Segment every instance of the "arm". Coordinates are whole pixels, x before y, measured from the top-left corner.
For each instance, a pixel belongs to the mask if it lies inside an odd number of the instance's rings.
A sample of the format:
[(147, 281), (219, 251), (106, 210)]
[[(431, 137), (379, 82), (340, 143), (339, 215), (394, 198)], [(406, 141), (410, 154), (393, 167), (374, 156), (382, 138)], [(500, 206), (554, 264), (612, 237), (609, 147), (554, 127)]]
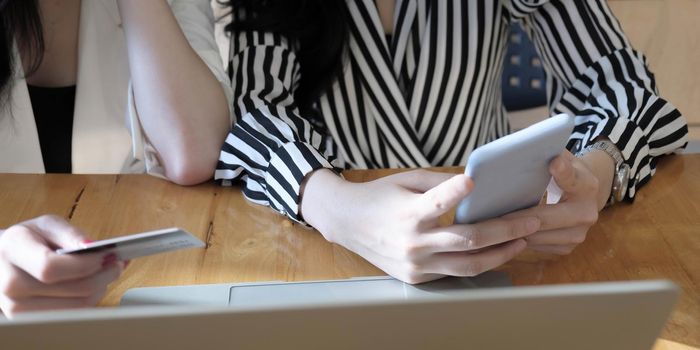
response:
[[(662, 156), (673, 152), (687, 144), (687, 123), (675, 107), (660, 97), (652, 74), (647, 68), (645, 56), (633, 49), (605, 1), (593, 1), (553, 0), (538, 7), (525, 7), (522, 0), (510, 0), (512, 16), (523, 20), (526, 29), (530, 32), (547, 71), (550, 106), (555, 113), (566, 113), (577, 116), (577, 125), (567, 147), (574, 153), (601, 138), (606, 138), (613, 142), (621, 152), (632, 173), (626, 199), (632, 200), (638, 188), (648, 182), (655, 171), (657, 162)], [(608, 185), (608, 181), (601, 181), (601, 185)]]
[[(526, 245), (522, 238), (539, 229), (539, 220), (531, 217), (493, 220), (475, 225), (440, 226), (438, 219), (469, 193), (473, 184), (466, 176), (422, 171), (414, 171), (387, 177), (367, 183), (349, 183), (330, 171), (333, 154), (325, 141), (296, 110), (293, 91), (300, 77), (295, 53), (285, 39), (276, 35), (257, 33), (233, 34), (231, 63), (235, 96), (235, 114), (242, 117), (233, 127), (222, 150), (215, 178), (227, 181), (244, 182), (244, 195), (252, 201), (269, 206), (299, 222), (307, 222), (316, 228), (329, 240), (350, 249), (393, 276), (407, 282), (418, 283), (448, 275), (472, 276), (500, 265), (516, 256)], [(477, 250), (468, 255), (463, 252)]]
[(234, 96), (234, 113), (238, 120), (233, 126), (224, 144), (215, 175), (216, 180), (245, 183), (244, 194), (249, 200), (268, 206), (298, 222), (304, 222), (299, 214), (300, 188), (304, 177), (315, 170), (322, 168), (333, 169), (332, 162), (335, 156), (325, 137), (315, 131), (309, 122), (301, 117), (294, 101), (294, 89), (298, 84), (300, 67), (290, 43), (283, 37), (270, 33), (249, 32), (232, 34), (232, 54), (230, 63)]
[[(228, 102), (222, 86), (203, 59), (211, 61), (210, 65), (221, 64), (218, 54), (212, 55), (217, 50), (213, 37), (213, 16), (207, 0), (184, 0), (174, 1), (172, 12), (166, 0), (147, 1), (119, 0), (118, 4), (124, 25), (135, 104), (142, 125), (148, 139), (156, 149), (167, 178), (179, 184), (188, 185), (199, 183), (209, 179), (217, 161), (217, 156), (229, 122)], [(178, 5), (183, 17), (179, 25), (173, 12), (178, 13)], [(197, 53), (205, 51), (201, 58)], [(213, 46), (206, 52), (206, 46)]]
[[(522, 0), (506, 0), (512, 17), (521, 20), (532, 36), (547, 69), (550, 106), (554, 113), (566, 113), (577, 116), (576, 126), (568, 144), (570, 151), (576, 152), (600, 139), (607, 139), (614, 143), (631, 169), (631, 176), (626, 198), (631, 201), (639, 187), (649, 181), (660, 158), (684, 146), (687, 141), (687, 122), (672, 105), (658, 96), (653, 76), (647, 69), (645, 58), (633, 49), (604, 1), (553, 0), (537, 6), (529, 6)], [(536, 216), (542, 220), (541, 231), (527, 238), (530, 248), (554, 253), (567, 254), (584, 241), (589, 228), (598, 220), (597, 212), (603, 208), (610, 194), (614, 167), (611, 157), (601, 151), (593, 151), (580, 158), (575, 158), (568, 152), (553, 163), (550, 170), (563, 194), (559, 203), (539, 206), (516, 213), (509, 216)]]

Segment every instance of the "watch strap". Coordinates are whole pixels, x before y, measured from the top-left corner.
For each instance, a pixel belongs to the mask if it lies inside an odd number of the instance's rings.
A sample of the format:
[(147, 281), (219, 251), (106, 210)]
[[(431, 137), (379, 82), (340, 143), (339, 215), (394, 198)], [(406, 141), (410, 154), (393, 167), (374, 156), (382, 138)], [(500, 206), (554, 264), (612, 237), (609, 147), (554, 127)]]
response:
[(624, 199), (630, 174), (630, 168), (624, 161), (622, 154), (612, 142), (608, 140), (599, 140), (588, 146), (576, 154), (577, 157), (580, 157), (595, 150), (599, 150), (604, 152), (612, 158), (615, 164), (612, 187), (610, 192), (610, 196), (607, 202), (606, 207)]

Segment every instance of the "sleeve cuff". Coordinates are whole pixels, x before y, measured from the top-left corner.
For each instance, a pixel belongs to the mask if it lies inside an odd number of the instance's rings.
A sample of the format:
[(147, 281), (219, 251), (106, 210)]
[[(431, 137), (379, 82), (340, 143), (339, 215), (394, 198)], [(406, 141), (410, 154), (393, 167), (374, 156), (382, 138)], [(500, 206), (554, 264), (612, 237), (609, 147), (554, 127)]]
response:
[(585, 147), (593, 143), (599, 137), (605, 137), (615, 144), (621, 153), (625, 163), (629, 165), (631, 170), (627, 192), (625, 197), (627, 201), (632, 201), (642, 178), (641, 169), (648, 169), (650, 158), (650, 148), (646, 137), (642, 129), (635, 122), (623, 117), (618, 117), (614, 118), (607, 118), (596, 124), (595, 128), (581, 140), (581, 148)]
[(317, 150), (309, 144), (296, 141), (286, 143), (279, 148), (272, 156), (269, 162), (269, 166), (265, 174), (266, 192), (271, 207), (280, 213), (301, 224), (308, 226), (299, 215), (300, 187), (306, 175), (321, 168), (325, 168), (338, 172), (331, 163)]
[(632, 201), (638, 189), (651, 179), (655, 172), (656, 164), (662, 155), (672, 153), (683, 146), (687, 137), (687, 123), (678, 110), (671, 104), (658, 96), (651, 72), (647, 72), (644, 55), (625, 47), (600, 59), (583, 72), (555, 104), (554, 111), (577, 116), (575, 129), (567, 146), (575, 152), (591, 144), (600, 136), (606, 137), (617, 146), (631, 171), (626, 197), (627, 201)]

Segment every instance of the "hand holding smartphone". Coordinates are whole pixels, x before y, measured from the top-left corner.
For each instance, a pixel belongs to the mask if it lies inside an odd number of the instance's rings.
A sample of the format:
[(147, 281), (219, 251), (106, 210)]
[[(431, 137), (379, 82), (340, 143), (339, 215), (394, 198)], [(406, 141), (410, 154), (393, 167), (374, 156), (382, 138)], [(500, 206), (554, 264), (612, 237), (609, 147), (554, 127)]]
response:
[(537, 205), (542, 198), (550, 180), (549, 163), (563, 151), (574, 126), (574, 117), (564, 114), (559, 114), (519, 131), (491, 142), (478, 148), (472, 152), (468, 160), (465, 172), (474, 182), (474, 190), (457, 206), (455, 222), (461, 224), (470, 224), (498, 217), (522, 209)]

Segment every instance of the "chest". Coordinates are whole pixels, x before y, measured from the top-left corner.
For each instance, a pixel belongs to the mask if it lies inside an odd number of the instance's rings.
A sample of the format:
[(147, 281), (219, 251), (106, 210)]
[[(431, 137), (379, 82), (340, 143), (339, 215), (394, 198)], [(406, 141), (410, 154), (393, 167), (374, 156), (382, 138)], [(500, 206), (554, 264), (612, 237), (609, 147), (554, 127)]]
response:
[[(27, 79), (28, 84), (45, 87), (60, 87), (73, 85), (76, 83), (78, 64), (78, 53), (81, 5), (81, 0), (39, 0), (38, 4), (42, 27), (44, 52), (41, 58), (35, 57), (36, 52), (30, 46), (20, 47), (20, 54), (22, 58), (25, 73), (29, 73)], [(40, 62), (38, 66), (34, 66), (36, 62)]]
[[(360, 51), (366, 56), (372, 56), (373, 60), (380, 56), (396, 69), (403, 64), (414, 66), (421, 60), (426, 59), (425, 64), (433, 64), (439, 61), (463, 61), (466, 55), (476, 53), (494, 57), (503, 47), (510, 22), (501, 2), (493, 0), (474, 1), (452, 0), (433, 1), (425, 0), (405, 0), (401, 1), (387, 0), (357, 0), (348, 2), (350, 29), (351, 50)], [(400, 62), (408, 60), (412, 62)]]

